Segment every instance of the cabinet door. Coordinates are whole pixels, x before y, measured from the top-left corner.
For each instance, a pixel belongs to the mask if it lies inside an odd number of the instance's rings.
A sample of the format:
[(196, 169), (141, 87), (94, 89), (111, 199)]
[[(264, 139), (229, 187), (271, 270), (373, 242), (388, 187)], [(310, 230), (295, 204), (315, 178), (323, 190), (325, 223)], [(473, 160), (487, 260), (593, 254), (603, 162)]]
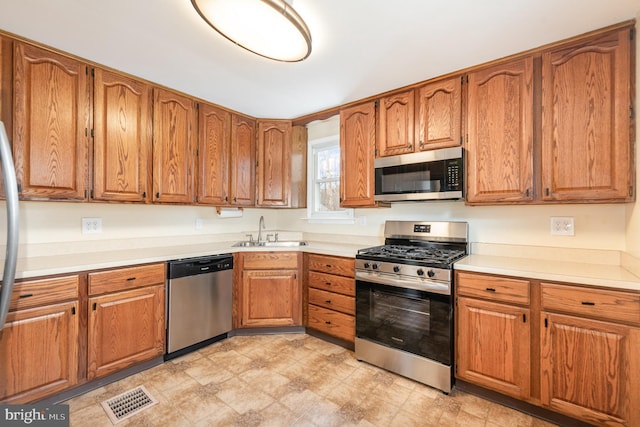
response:
[(433, 149), (458, 146), (462, 144), (461, 135), (462, 100), (462, 77), (455, 77), (450, 79), (434, 82), (421, 87), (416, 92), (416, 142), (420, 151)]
[(164, 284), (89, 298), (88, 343), (88, 379), (98, 378), (113, 373), (136, 363), (144, 361), (163, 354), (165, 338), (164, 329), (165, 325), (164, 316)]
[(374, 184), (375, 124), (375, 102), (365, 104), (352, 107), (340, 111), (340, 142), (341, 158), (340, 181), (340, 207), (375, 207), (374, 195), (375, 189)]
[(152, 137), (151, 131), (152, 115), (152, 92), (150, 86), (142, 82), (108, 71), (98, 68), (94, 69), (94, 142), (93, 165), (93, 183), (92, 200), (142, 202), (149, 200), (150, 190), (151, 157)]
[(381, 157), (409, 153), (414, 152), (414, 91), (412, 90), (382, 98), (379, 103), (379, 116), (377, 140), (377, 149), (376, 156)]
[(189, 98), (161, 89), (154, 89), (153, 151), (153, 202), (184, 203), (188, 204), (193, 202), (193, 165), (195, 157), (194, 149), (195, 145), (193, 140), (196, 134), (196, 115), (193, 101)]
[(285, 207), (290, 205), (291, 185), (291, 139), (292, 125), (290, 121), (258, 121), (258, 155), (257, 164), (258, 197), (257, 206), (272, 206)]
[(533, 58), (528, 57), (500, 64), (469, 74), (467, 113), (467, 201), (471, 203), (493, 202), (520, 202), (533, 200), (533, 156), (532, 152), (533, 138)]
[(633, 426), (640, 425), (640, 412), (637, 407), (637, 403), (640, 399), (640, 393), (636, 379), (640, 364), (638, 357), (640, 353), (640, 330), (626, 326), (576, 317), (553, 314), (543, 312), (541, 328), (541, 403), (555, 410), (597, 425), (618, 426)]
[(631, 68), (630, 29), (626, 28), (583, 43), (548, 51), (543, 54), (542, 79), (542, 156), (543, 200), (623, 200), (632, 199), (634, 178), (632, 173), (631, 128)]
[(14, 59), (14, 102), (13, 143), (17, 180), (23, 198), (73, 199), (82, 200), (87, 198), (86, 187), (88, 168), (89, 89), (87, 76), (88, 68), (86, 64), (21, 42), (15, 42)]
[(17, 311), (9, 313), (5, 327), (0, 333), (0, 403), (20, 404), (34, 401), (76, 385), (78, 377), (78, 302), (70, 302)]
[(229, 204), (229, 157), (231, 130), (231, 113), (208, 104), (201, 103), (199, 110), (199, 141), (198, 158), (199, 168), (198, 193), (197, 200), (199, 204), (225, 205)]
[(457, 306), (457, 334), (456, 345), (457, 362), (456, 377), (463, 379), (478, 385), (486, 387), (519, 399), (528, 399), (530, 395), (530, 309), (462, 297), (458, 297)]
[(302, 324), (301, 312), (300, 285), (297, 270), (246, 270), (242, 272), (241, 321), (241, 327), (282, 326), (295, 326)]
[(256, 144), (255, 125), (255, 121), (251, 119), (237, 115), (233, 115), (231, 130), (231, 169), (230, 190), (231, 204), (237, 206), (255, 206), (255, 199)]

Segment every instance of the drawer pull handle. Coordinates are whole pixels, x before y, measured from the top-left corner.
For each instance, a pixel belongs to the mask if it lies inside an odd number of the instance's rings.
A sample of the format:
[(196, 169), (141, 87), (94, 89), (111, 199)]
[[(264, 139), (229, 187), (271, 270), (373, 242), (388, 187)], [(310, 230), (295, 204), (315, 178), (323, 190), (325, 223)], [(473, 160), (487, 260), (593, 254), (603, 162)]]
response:
[(18, 297), (21, 298), (26, 298), (31, 297), (34, 295), (30, 293), (28, 294), (22, 294)]
[(324, 283), (328, 286), (331, 286), (331, 282), (326, 282)]
[(583, 300), (582, 305), (595, 306), (595, 303), (593, 302), (588, 301), (584, 301)]
[(328, 268), (332, 268), (333, 266), (330, 264), (326, 264), (327, 269)]
[(125, 280), (130, 281), (136, 280), (136, 277), (130, 277)]
[(492, 292), (496, 292), (496, 289), (494, 288), (487, 287), (486, 290)]
[(330, 304), (331, 304), (331, 300), (325, 300), (325, 303)]
[(331, 321), (325, 321), (325, 324), (330, 325), (331, 323)]

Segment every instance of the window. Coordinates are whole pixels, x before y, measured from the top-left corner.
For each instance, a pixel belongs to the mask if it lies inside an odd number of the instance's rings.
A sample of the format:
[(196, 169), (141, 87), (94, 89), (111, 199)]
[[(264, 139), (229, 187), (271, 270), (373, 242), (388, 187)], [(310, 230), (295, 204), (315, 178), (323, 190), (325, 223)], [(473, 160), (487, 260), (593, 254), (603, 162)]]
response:
[(308, 186), (308, 219), (313, 222), (353, 222), (353, 209), (340, 208), (340, 150), (339, 137), (335, 135), (310, 141), (308, 150), (308, 169), (309, 173)]

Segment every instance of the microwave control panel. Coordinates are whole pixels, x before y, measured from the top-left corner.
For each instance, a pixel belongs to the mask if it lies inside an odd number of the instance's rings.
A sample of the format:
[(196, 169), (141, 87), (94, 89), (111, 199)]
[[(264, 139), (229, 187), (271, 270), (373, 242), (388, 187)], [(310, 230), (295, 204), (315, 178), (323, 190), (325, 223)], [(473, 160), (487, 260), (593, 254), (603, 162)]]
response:
[(462, 191), (463, 161), (462, 157), (456, 159), (451, 159), (446, 161), (446, 187), (448, 191)]

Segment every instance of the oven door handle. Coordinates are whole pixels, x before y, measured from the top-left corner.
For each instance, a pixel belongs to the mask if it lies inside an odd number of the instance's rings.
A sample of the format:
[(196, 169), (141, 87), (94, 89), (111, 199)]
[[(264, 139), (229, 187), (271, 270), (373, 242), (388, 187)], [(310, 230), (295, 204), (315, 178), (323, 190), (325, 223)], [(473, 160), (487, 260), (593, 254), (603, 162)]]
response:
[(370, 273), (357, 271), (355, 275), (356, 280), (401, 288), (407, 288), (427, 292), (445, 295), (451, 295), (451, 288), (450, 284), (433, 281), (429, 281), (425, 280), (421, 282), (417, 282), (412, 280), (404, 280), (392, 275), (386, 275), (379, 273)]

